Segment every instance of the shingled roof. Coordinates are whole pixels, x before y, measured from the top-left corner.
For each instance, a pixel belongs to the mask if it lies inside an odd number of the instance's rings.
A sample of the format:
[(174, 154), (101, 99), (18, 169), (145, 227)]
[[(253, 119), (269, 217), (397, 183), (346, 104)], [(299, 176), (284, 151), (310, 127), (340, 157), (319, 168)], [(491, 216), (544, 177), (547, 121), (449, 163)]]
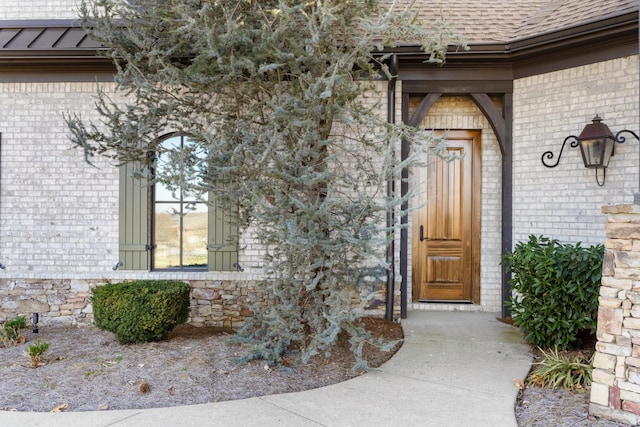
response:
[(638, 11), (638, 2), (633, 0), (464, 0), (448, 1), (444, 0), (416, 0), (412, 8), (418, 11), (418, 15), (423, 22), (431, 22), (441, 16), (450, 21), (455, 31), (463, 35), (470, 44), (508, 43), (531, 37), (580, 26), (584, 24)]
[(638, 11), (638, 2), (634, 0), (600, 0), (596, 1), (574, 0), (551, 0), (525, 20), (521, 24), (511, 37), (511, 41), (544, 34), (572, 27), (576, 27), (591, 23), (632, 13)]
[(418, 13), (419, 18), (426, 23), (432, 22), (440, 17), (444, 17), (451, 23), (454, 30), (461, 35), (471, 44), (506, 43), (513, 38), (521, 24), (547, 4), (550, 0), (460, 0), (456, 1), (436, 0), (417, 0), (413, 7)]

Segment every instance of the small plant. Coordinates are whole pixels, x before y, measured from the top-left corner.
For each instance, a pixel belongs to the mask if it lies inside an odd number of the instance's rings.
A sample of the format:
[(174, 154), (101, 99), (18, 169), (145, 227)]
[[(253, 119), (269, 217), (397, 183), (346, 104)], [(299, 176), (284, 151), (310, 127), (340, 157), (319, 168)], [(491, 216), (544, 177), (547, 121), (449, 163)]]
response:
[(5, 327), (10, 326), (18, 329), (22, 329), (26, 328), (27, 325), (25, 316), (20, 315), (14, 319), (9, 321), (5, 322)]
[(5, 347), (12, 346), (24, 341), (24, 337), (20, 336), (20, 330), (26, 328), (26, 318), (23, 316), (19, 316), (13, 320), (9, 320), (4, 323), (3, 327), (0, 331), (0, 339)]
[(49, 343), (40, 340), (40, 338), (37, 338), (35, 343), (28, 346), (27, 354), (31, 362), (32, 367), (37, 367), (41, 365), (43, 361), (43, 354), (47, 351), (49, 347)]
[(559, 354), (557, 348), (546, 352), (539, 348), (544, 357), (543, 361), (535, 363), (537, 366), (528, 377), (528, 384), (534, 384), (543, 388), (548, 387), (555, 389), (562, 386), (565, 390), (583, 390), (591, 384), (593, 367), (592, 360), (587, 360), (583, 354), (579, 353), (573, 357)]
[(108, 360), (104, 361), (100, 364), (101, 368), (110, 368), (116, 365), (123, 360), (123, 356), (119, 356), (121, 355), (117, 356), (113, 359)]

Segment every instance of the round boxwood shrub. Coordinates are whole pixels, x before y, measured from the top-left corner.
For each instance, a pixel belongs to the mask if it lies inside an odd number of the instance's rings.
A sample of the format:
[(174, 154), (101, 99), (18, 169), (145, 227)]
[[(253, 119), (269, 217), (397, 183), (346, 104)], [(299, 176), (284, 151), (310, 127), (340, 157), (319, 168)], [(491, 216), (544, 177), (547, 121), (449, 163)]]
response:
[(120, 343), (140, 343), (161, 340), (166, 333), (172, 330), (175, 326), (186, 322), (189, 314), (190, 296), (190, 285), (179, 281), (159, 280), (138, 280), (121, 283), (109, 283), (95, 288), (92, 293), (91, 300), (93, 306), (94, 322), (97, 327), (114, 333)]

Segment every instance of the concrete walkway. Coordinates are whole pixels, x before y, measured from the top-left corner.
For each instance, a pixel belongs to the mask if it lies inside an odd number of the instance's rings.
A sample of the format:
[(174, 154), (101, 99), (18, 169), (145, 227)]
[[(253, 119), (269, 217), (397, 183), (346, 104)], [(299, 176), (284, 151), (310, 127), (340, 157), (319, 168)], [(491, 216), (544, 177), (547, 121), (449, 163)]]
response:
[(496, 313), (411, 311), (402, 323), (406, 342), (393, 358), (377, 370), (345, 382), (309, 391), (209, 404), (141, 410), (121, 410), (94, 412), (40, 413), (0, 412), (0, 427), (42, 426), (85, 427), (236, 426), (473, 426), (501, 427), (516, 426), (514, 406), (518, 390), (514, 385), (514, 378), (524, 379), (531, 365), (531, 357), (518, 329), (496, 321)]

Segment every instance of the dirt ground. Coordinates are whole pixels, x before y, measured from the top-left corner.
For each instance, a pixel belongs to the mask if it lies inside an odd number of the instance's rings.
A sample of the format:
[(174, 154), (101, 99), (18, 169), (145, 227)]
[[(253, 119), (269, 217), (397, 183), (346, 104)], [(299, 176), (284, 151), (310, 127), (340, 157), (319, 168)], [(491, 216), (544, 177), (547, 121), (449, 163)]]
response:
[[(306, 390), (340, 382), (361, 374), (350, 372), (355, 361), (347, 340), (340, 340), (337, 346), (331, 350), (331, 358), (319, 357), (304, 365), (293, 354), (288, 355), (289, 368), (285, 369), (267, 366), (264, 361), (254, 361), (238, 367), (234, 362), (247, 351), (240, 345), (227, 342), (230, 331), (214, 328), (198, 328), (187, 325), (180, 325), (170, 333), (167, 339), (159, 342), (131, 345), (120, 345), (114, 335), (91, 326), (67, 328), (61, 327), (41, 327), (36, 335), (30, 330), (22, 330), (27, 343), (0, 349), (0, 410), (19, 411), (82, 411), (163, 407), (240, 399), (257, 396)], [(365, 319), (367, 327), (375, 337), (383, 336), (387, 340), (400, 340), (403, 335), (399, 324), (379, 319)], [(51, 344), (45, 355), (45, 364), (34, 369), (24, 351), (37, 339)], [(400, 346), (389, 352), (382, 352), (372, 346), (366, 346), (364, 354), (371, 367), (377, 367), (390, 358)]]
[[(0, 411), (82, 411), (163, 407), (230, 400), (311, 389), (340, 382), (361, 374), (350, 371), (355, 361), (346, 340), (341, 340), (331, 352), (332, 358), (317, 357), (306, 365), (297, 360), (295, 354), (289, 356), (287, 369), (266, 366), (262, 360), (238, 366), (234, 362), (247, 350), (240, 345), (228, 343), (230, 331), (216, 328), (197, 328), (181, 324), (162, 342), (131, 345), (119, 345), (114, 335), (91, 326), (67, 328), (41, 326), (37, 335), (30, 330), (23, 330), (26, 343), (0, 349)], [(528, 386), (520, 394), (514, 411), (520, 427), (579, 427), (583, 426), (618, 427), (622, 424), (590, 417), (588, 413), (589, 391), (573, 392)], [(365, 319), (367, 327), (374, 336), (393, 340), (402, 339), (402, 330), (399, 324), (379, 319)], [(24, 351), (37, 339), (50, 343), (43, 366), (34, 369)], [(400, 345), (387, 354), (369, 345), (365, 350), (365, 357), (372, 367), (380, 366), (399, 349)]]
[[(515, 411), (519, 427), (585, 427), (589, 426), (598, 427), (619, 427), (627, 425), (590, 416), (588, 412), (590, 389), (579, 391), (569, 391), (562, 389), (541, 388), (534, 385), (528, 385), (518, 396)], [(582, 353), (587, 359), (591, 357), (595, 343), (589, 343), (586, 348), (570, 352), (568, 356), (571, 360), (576, 353)], [(537, 350), (531, 350), (535, 362), (542, 360), (542, 354)]]
[(529, 386), (523, 392), (516, 405), (516, 418), (520, 427), (585, 427), (589, 426), (600, 427), (618, 427), (627, 425), (594, 417), (588, 414), (589, 392), (568, 392), (563, 390), (542, 389), (536, 386)]

